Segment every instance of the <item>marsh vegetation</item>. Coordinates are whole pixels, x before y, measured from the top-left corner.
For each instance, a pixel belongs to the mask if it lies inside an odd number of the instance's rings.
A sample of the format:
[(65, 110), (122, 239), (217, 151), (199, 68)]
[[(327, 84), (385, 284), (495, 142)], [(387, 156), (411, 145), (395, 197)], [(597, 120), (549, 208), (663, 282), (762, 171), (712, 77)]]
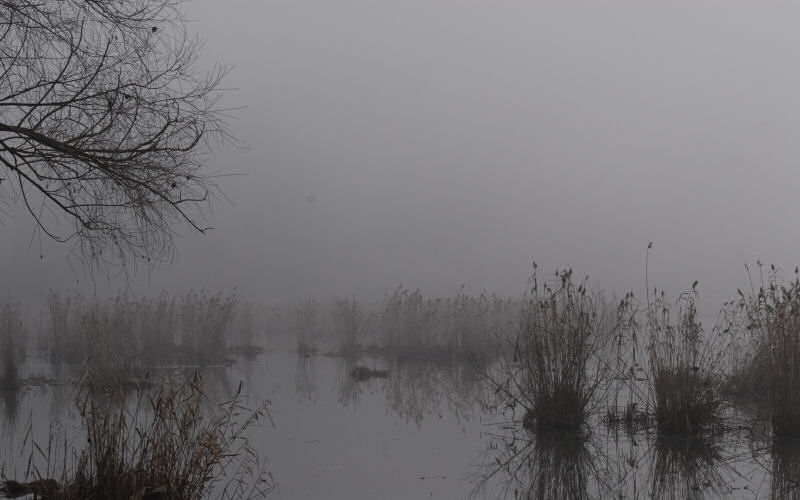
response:
[(51, 432), (46, 443), (38, 443), (28, 434), (23, 445), (27, 454), (24, 480), (9, 479), (3, 474), (0, 491), (11, 497), (33, 494), (47, 500), (99, 498), (177, 499), (224, 498), (250, 498), (263, 497), (274, 488), (274, 484), (259, 455), (250, 445), (245, 435), (248, 427), (269, 416), (266, 402), (250, 410), (244, 406), (240, 387), (234, 397), (210, 412), (201, 377), (197, 373), (182, 383), (163, 382), (151, 391), (136, 393), (134, 402), (129, 405), (117, 397), (100, 393), (88, 371), (78, 383), (77, 405), (85, 447), (76, 447), (70, 439)]
[[(741, 291), (724, 306), (710, 330), (702, 324), (697, 283), (672, 298), (665, 290), (649, 290), (641, 300), (630, 291), (617, 298), (568, 269), (545, 276), (536, 268), (525, 296), (508, 298), (461, 289), (453, 297), (427, 298), (419, 291), (399, 287), (376, 302), (363, 302), (354, 297), (324, 301), (308, 299), (266, 306), (241, 301), (237, 295), (202, 291), (140, 299), (122, 295), (104, 301), (52, 293), (39, 313), (10, 303), (2, 309), (3, 375), (6, 426), (19, 427), (16, 416), (41, 389), (80, 386), (72, 432), (57, 426), (35, 440), (31, 415), (26, 430), (16, 434), (16, 455), (5, 451), (6, 489), (56, 486), (62, 499), (98, 493), (131, 497), (167, 492), (175, 498), (201, 498), (211, 494), (260, 496), (274, 488), (268, 468), (304, 492), (292, 470), (280, 466), (281, 457), (297, 467), (288, 450), (309, 435), (320, 435), (339, 450), (352, 446), (333, 436), (354, 425), (380, 442), (390, 426), (402, 425), (403, 440), (419, 435), (439, 443), (439, 461), (468, 459), (481, 465), (468, 480), (473, 497), (598, 498), (609, 496), (660, 498), (740, 497), (756, 481), (769, 486), (770, 496), (780, 497), (793, 486), (785, 480), (800, 460), (790, 444), (800, 429), (793, 387), (800, 370), (800, 275), (785, 280), (778, 269), (760, 269), (747, 294)], [(256, 441), (239, 432), (267, 416), (263, 405), (246, 412), (239, 384), (221, 381), (210, 396), (194, 371), (243, 374), (256, 393), (288, 394), (270, 408), (282, 415), (271, 432), (255, 427)], [(451, 483), (446, 473), (419, 491), (466, 496), (462, 481)], [(448, 427), (468, 437), (458, 453)], [(272, 386), (292, 372), (295, 384)], [(69, 407), (60, 388), (49, 395)], [(29, 357), (44, 361), (30, 366)], [(293, 436), (281, 442), (282, 431)]]

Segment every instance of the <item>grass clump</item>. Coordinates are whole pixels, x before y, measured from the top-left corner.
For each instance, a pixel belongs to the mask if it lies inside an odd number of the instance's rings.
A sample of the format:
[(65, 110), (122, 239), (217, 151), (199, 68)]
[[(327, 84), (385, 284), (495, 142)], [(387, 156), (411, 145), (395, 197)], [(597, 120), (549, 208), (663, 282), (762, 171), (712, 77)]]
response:
[(304, 354), (314, 353), (317, 349), (316, 345), (320, 337), (319, 330), (319, 316), (320, 306), (319, 302), (313, 299), (298, 301), (295, 307), (295, 333), (297, 341), (297, 351)]
[(50, 328), (47, 344), (52, 362), (76, 364), (88, 363), (95, 374), (105, 373), (108, 383), (136, 380), (136, 373), (146, 367), (172, 363), (187, 363), (208, 364), (228, 361), (227, 337), (237, 314), (238, 292), (228, 295), (200, 290), (176, 298), (165, 292), (155, 299), (135, 298), (125, 293), (106, 299), (89, 300), (79, 295), (63, 297), (56, 292), (50, 292), (47, 299)]
[(647, 321), (650, 378), (655, 418), (660, 432), (670, 434), (695, 434), (720, 421), (721, 401), (719, 394), (719, 376), (721, 353), (712, 342), (707, 339), (697, 315), (697, 302), (696, 281), (691, 290), (680, 295), (675, 304), (677, 320), (672, 319), (671, 310), (663, 292), (648, 306)]
[[(242, 406), (241, 386), (233, 399), (222, 404), (216, 417), (206, 417), (206, 399), (201, 378), (197, 374), (179, 386), (165, 383), (146, 396), (141, 395), (134, 409), (130, 411), (121, 400), (102, 400), (95, 392), (92, 380), (85, 377), (79, 395), (79, 408), (88, 445), (85, 449), (68, 451), (65, 438), (63, 464), (52, 464), (57, 450), (32, 443), (26, 484), (3, 477), (2, 485), (5, 492), (34, 493), (48, 500), (65, 500), (95, 498), (165, 498), (182, 500), (208, 498), (253, 498), (265, 496), (274, 486), (270, 476), (264, 470), (257, 454), (246, 440), (245, 431), (249, 426), (268, 415), (266, 403), (251, 411)], [(34, 466), (37, 457), (45, 457), (45, 467)], [(60, 468), (60, 477), (56, 479), (40, 473), (59, 475)]]
[(605, 365), (593, 357), (603, 350), (613, 331), (613, 325), (609, 324), (606, 306), (601, 294), (588, 288), (588, 278), (576, 283), (572, 270), (556, 273), (556, 279), (539, 288), (535, 273), (532, 278), (531, 298), (523, 317), (516, 348), (515, 359), (519, 364), (520, 370), (514, 378), (519, 391), (520, 401), (526, 409), (524, 423), (526, 427), (540, 429), (547, 428), (578, 429), (585, 423), (594, 397), (606, 372)]
[(238, 293), (225, 295), (221, 292), (213, 293), (202, 290), (198, 292), (191, 292), (184, 295), (180, 301), (182, 336), (182, 348), (193, 354), (196, 362), (203, 364), (223, 361), (227, 361), (226, 335), (234, 317), (239, 298)]
[(344, 354), (351, 354), (360, 351), (359, 340), (364, 319), (358, 300), (354, 296), (350, 299), (340, 299), (335, 301), (332, 313), (335, 333), (341, 344), (340, 352)]
[(739, 301), (734, 304), (738, 317), (732, 322), (731, 333), (736, 339), (740, 339), (745, 348), (739, 350), (738, 364), (741, 368), (734, 374), (735, 388), (752, 393), (765, 393), (772, 413), (773, 432), (777, 435), (790, 436), (800, 436), (800, 393), (796, 390), (800, 382), (800, 271), (796, 267), (793, 281), (785, 282), (776, 268), (772, 265), (766, 279), (760, 268), (761, 280), (759, 288), (751, 287), (752, 293), (747, 296), (739, 290)]
[(18, 343), (24, 339), (23, 325), (18, 305), (6, 303), (0, 306), (0, 391), (16, 391), (21, 387), (22, 383), (19, 364), (19, 360), (24, 353), (23, 346)]
[(422, 293), (419, 289), (412, 291), (400, 286), (392, 294), (385, 297), (381, 317), (381, 325), (385, 341), (386, 350), (398, 359), (438, 359), (446, 357), (450, 352), (440, 344), (442, 316), (441, 299), (425, 299)]
[(81, 295), (63, 296), (59, 293), (51, 290), (47, 297), (47, 306), (50, 322), (50, 334), (49, 345), (51, 362), (56, 363), (65, 362), (72, 363), (85, 362), (87, 345), (81, 326), (81, 318), (87, 302)]

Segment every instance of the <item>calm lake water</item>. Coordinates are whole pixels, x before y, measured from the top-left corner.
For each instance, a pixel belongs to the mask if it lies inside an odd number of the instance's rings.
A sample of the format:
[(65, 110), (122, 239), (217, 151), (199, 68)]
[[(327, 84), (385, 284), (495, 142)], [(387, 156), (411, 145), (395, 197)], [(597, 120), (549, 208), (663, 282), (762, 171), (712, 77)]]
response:
[[(519, 426), (520, 415), (512, 410), (500, 411), (484, 403), (492, 400), (476, 371), (467, 364), (400, 362), (364, 357), (356, 359), (319, 355), (306, 356), (290, 350), (275, 350), (231, 366), (205, 368), (203, 374), (209, 396), (221, 401), (235, 393), (241, 380), (252, 401), (269, 399), (273, 423), (249, 428), (250, 441), (266, 460), (278, 486), (270, 498), (383, 499), (440, 498), (800, 498), (800, 446), (793, 442), (774, 442), (752, 416), (742, 413), (728, 431), (702, 439), (670, 439), (658, 436), (653, 430), (615, 431), (596, 421), (590, 433), (533, 436)], [(77, 369), (54, 367), (43, 361), (29, 358), (24, 367), (26, 377), (40, 377), (48, 383), (29, 384), (19, 395), (3, 395), (0, 458), (9, 477), (22, 477), (30, 450), (23, 445), (29, 425), (37, 441), (45, 444), (52, 425), (79, 447), (79, 418), (70, 381)], [(358, 366), (377, 370), (372, 378), (352, 376)], [(186, 368), (171, 368), (171, 375), (178, 379), (188, 373)]]

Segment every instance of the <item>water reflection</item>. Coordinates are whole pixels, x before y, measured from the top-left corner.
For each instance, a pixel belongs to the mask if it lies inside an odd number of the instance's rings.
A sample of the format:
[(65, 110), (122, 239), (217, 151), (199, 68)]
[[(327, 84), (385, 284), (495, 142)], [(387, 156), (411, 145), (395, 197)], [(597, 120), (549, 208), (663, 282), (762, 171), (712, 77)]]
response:
[(341, 406), (356, 408), (364, 394), (380, 391), (386, 391), (387, 381), (390, 377), (390, 371), (381, 366), (381, 360), (371, 357), (345, 356), (338, 359), (337, 375), (338, 401)]
[[(491, 438), (482, 458), (480, 468), (474, 479), (473, 498), (512, 498), (534, 499), (557, 498), (634, 498), (669, 499), (742, 498), (758, 496), (758, 485), (765, 480), (764, 469), (757, 466), (754, 457), (755, 451), (746, 447), (748, 429), (731, 429), (715, 434), (690, 437), (665, 436), (645, 431), (635, 433), (546, 431), (530, 433), (522, 429), (520, 422), (510, 421), (498, 425), (497, 432), (490, 433)], [(800, 442), (786, 445), (786, 455), (776, 448), (774, 461), (773, 498), (800, 498), (800, 484), (794, 479), (800, 476)]]
[(597, 468), (599, 449), (590, 434), (584, 431), (546, 431), (533, 434), (520, 429), (513, 423), (502, 428), (503, 432), (493, 436), (483, 458), (484, 464), (477, 474), (472, 494), (474, 498), (504, 498), (527, 499), (573, 498), (580, 499), (604, 497), (598, 493), (604, 489), (600, 487), (607, 482), (604, 477), (605, 472)]
[[(426, 416), (442, 418), (445, 410), (459, 421), (468, 419), (481, 409), (479, 402), (483, 389), (474, 367), (466, 363), (389, 359), (367, 356), (346, 356), (335, 359), (337, 364), (338, 402), (343, 406), (357, 408), (362, 397), (366, 394), (385, 393), (388, 410), (406, 422), (413, 422), (420, 426)], [(304, 376), (313, 377), (314, 372), (306, 372), (305, 365), (315, 358), (298, 358), (298, 381), (302, 366)], [(313, 382), (304, 378), (304, 386)], [(302, 395), (300, 383), (297, 394)]]
[(295, 379), (295, 392), (301, 400), (306, 400), (312, 402), (317, 401), (319, 397), (316, 384), (317, 375), (316, 366), (316, 356), (301, 353), (297, 353), (297, 357)]
[[(276, 430), (259, 431), (259, 446), (272, 458), (278, 481), (295, 473), (294, 484), (299, 488), (312, 484), (310, 469), (321, 482), (356, 493), (341, 498), (375, 498), (363, 477), (363, 463), (369, 462), (374, 486), (396, 478), (396, 489), (419, 487), (415, 497), (463, 498), (473, 485), (472, 498), (739, 498), (800, 498), (800, 440), (774, 439), (766, 418), (763, 432), (755, 430), (749, 417), (714, 435), (689, 438), (662, 436), (646, 425), (614, 429), (593, 421), (589, 432), (528, 433), (513, 416), (493, 414), (479, 404), (485, 394), (476, 370), (468, 363), (389, 359), (375, 355), (348, 356), (304, 356), (293, 352), (277, 351), (232, 367), (220, 366), (203, 368), (209, 413), (238, 391), (239, 379), (250, 379), (256, 392), (266, 392), (275, 402)], [(44, 371), (57, 377), (59, 385), (28, 386), (15, 396), (0, 393), (3, 434), (0, 438), (0, 464), (23, 464), (20, 451), (29, 419), (39, 433), (37, 442), (46, 442), (49, 422), (62, 422), (70, 436), (77, 434), (74, 375), (79, 369), (64, 365)], [(150, 374), (156, 382), (166, 376), (176, 381), (190, 377), (195, 367), (170, 367)], [(311, 490), (291, 490), (287, 485), (286, 496), (313, 498)], [(357, 439), (363, 452), (343, 457), (342, 450), (350, 450)], [(463, 483), (463, 475), (474, 471), (470, 484)], [(478, 470), (467, 468), (478, 463)]]
[(17, 421), (17, 417), (19, 410), (19, 406), (21, 398), (21, 391), (17, 390), (11, 390), (9, 391), (0, 391), (0, 400), (2, 400), (3, 407), (4, 425), (11, 427), (15, 426)]
[(660, 499), (670, 499), (675, 498), (698, 499), (721, 495), (728, 486), (726, 478), (720, 473), (724, 450), (719, 436), (711, 436), (685, 437), (676, 437), (658, 436), (652, 448), (654, 455), (653, 463), (650, 468), (651, 476), (650, 484), (651, 490), (651, 498)]
[(390, 364), (392, 373), (387, 388), (387, 401), (390, 409), (406, 421), (414, 421), (419, 425), (427, 414), (441, 418), (446, 409), (458, 421), (467, 420), (481, 409), (478, 402), (482, 399), (483, 389), (478, 373), (473, 366), (467, 363), (452, 362), (448, 363), (409, 361), (396, 361)]

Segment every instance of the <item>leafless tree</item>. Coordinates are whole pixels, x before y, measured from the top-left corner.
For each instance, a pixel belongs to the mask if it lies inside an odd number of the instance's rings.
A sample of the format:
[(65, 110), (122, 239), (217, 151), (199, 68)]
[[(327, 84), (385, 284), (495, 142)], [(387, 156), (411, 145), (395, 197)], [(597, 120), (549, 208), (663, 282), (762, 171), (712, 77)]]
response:
[(58, 241), (75, 243), (72, 250), (94, 262), (127, 262), (130, 257), (160, 263), (173, 257), (176, 225), (186, 223), (195, 230), (204, 232), (202, 209), (209, 197), (218, 192), (212, 176), (203, 168), (211, 145), (229, 140), (225, 110), (219, 107), (220, 84), (226, 69), (216, 66), (207, 71), (197, 70), (196, 63), (202, 40), (189, 34), (178, 0), (0, 0), (0, 204), (24, 206), (38, 229)]

